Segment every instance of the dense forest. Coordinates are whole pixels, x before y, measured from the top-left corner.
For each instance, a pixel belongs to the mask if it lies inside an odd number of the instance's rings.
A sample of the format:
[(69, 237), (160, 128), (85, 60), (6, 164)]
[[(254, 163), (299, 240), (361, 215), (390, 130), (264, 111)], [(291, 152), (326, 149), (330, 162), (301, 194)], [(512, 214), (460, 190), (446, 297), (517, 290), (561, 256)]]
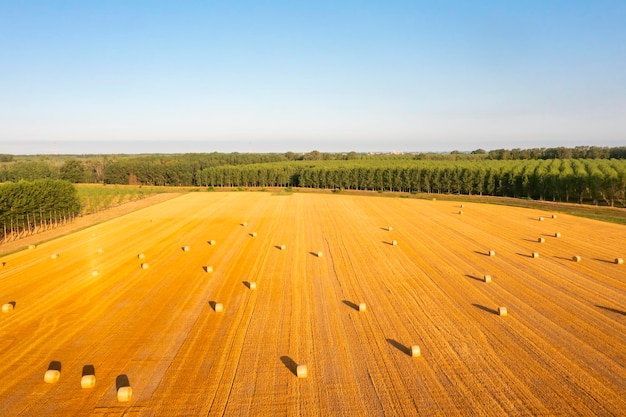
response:
[(236, 187), (291, 187), (437, 193), (473, 194), (608, 205), (626, 207), (626, 147), (609, 148), (601, 147), (576, 147), (572, 148), (546, 148), (485, 151), (479, 149), (469, 153), (452, 152), (447, 154), (359, 154), (355, 152), (336, 154), (314, 151), (306, 153), (231, 154), (103, 155), (25, 157), (4, 155), (0, 159), (0, 182), (42, 179), (60, 179), (73, 183), (127, 184), (158, 186)]
[(72, 221), (79, 211), (80, 205), (76, 189), (70, 182), (59, 180), (40, 179), (33, 181), (20, 181), (16, 183), (5, 183), (0, 185), (0, 231), (2, 241), (12, 240)]

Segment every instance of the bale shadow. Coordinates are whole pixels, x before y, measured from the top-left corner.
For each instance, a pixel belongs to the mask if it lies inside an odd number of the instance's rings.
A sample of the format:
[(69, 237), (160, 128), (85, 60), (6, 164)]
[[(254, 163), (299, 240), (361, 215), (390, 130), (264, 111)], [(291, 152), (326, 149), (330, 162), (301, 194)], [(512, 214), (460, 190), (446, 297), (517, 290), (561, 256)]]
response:
[(396, 339), (387, 338), (386, 341), (400, 351), (405, 354), (409, 356), (411, 356), (411, 351), (410, 347), (404, 345), (395, 340)]
[(625, 316), (626, 316), (626, 311), (624, 311), (608, 307), (599, 305), (595, 305), (595, 307), (603, 309), (611, 312)]
[(477, 308), (492, 314), (497, 315), (499, 314), (497, 310), (484, 306), (479, 304), (473, 303), (472, 305)]
[(61, 362), (59, 361), (51, 361), (48, 367), (49, 372), (51, 370), (61, 372), (62, 366)]
[(285, 355), (280, 357), (281, 361), (288, 370), (295, 376), (297, 376), (297, 368), (298, 364), (290, 357)]
[(481, 255), (488, 256), (488, 257), (490, 256), (488, 251), (486, 252), (479, 251), (475, 250), (474, 253)]
[(276, 250), (281, 250), (282, 249), (280, 245), (274, 245), (274, 248), (278, 249)]
[(465, 277), (467, 277), (471, 279), (477, 280), (478, 281), (483, 282), (484, 279), (481, 277), (480, 277), (473, 275), (469, 274), (465, 274)]
[(219, 304), (215, 301), (209, 301), (209, 304), (211, 308), (215, 311), (216, 305)]
[(94, 375), (95, 377), (95, 369), (93, 365), (84, 365), (82, 371), (82, 376)]
[(554, 258), (558, 259), (572, 262), (572, 258), (559, 256), (554, 256)]
[(357, 311), (359, 310), (359, 306), (356, 304), (348, 300), (343, 300), (343, 303), (349, 307)]
[(533, 239), (523, 238), (520, 240), (524, 240), (524, 241), (537, 243), (538, 242), (537, 239)]
[(12, 306), (15, 310), (16, 305), (16, 301), (11, 301), (6, 304), (8, 304), (12, 305)]
[(597, 261), (611, 264), (615, 264), (615, 261), (613, 260), (608, 260), (597, 258), (593, 258), (591, 259)]
[(4, 267), (6, 264), (6, 262), (1, 262), (1, 266)]
[(318, 253), (316, 252), (310, 251), (309, 254), (315, 257), (318, 257)]
[(381, 241), (382, 243), (388, 245), (393, 246), (393, 242), (391, 241)]
[(203, 271), (208, 273), (209, 272), (209, 268), (213, 268), (209, 266), (204, 266), (202, 267)]
[(389, 231), (387, 227), (380, 227), (380, 230)]
[(251, 237), (255, 237), (255, 235), (256, 234), (252, 233), (247, 234)]
[(242, 281), (242, 284), (249, 289), (250, 289), (250, 282), (248, 281)]
[(529, 258), (533, 258), (533, 256), (528, 254), (522, 253), (516, 253), (516, 255)]
[(130, 387), (129, 377), (125, 374), (121, 374), (116, 377), (116, 391), (118, 391), (122, 388), (126, 387)]

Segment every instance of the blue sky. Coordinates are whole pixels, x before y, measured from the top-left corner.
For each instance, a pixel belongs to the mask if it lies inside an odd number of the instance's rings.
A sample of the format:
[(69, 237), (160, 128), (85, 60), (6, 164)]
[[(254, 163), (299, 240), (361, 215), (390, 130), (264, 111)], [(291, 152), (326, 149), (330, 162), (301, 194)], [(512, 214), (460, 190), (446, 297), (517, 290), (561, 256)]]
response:
[(589, 145), (617, 146), (626, 144), (626, 1), (620, 1), (274, 1), (173, 2), (169, 1), (0, 1), (0, 153), (180, 152), (199, 151), (277, 152), (294, 151), (435, 151)]

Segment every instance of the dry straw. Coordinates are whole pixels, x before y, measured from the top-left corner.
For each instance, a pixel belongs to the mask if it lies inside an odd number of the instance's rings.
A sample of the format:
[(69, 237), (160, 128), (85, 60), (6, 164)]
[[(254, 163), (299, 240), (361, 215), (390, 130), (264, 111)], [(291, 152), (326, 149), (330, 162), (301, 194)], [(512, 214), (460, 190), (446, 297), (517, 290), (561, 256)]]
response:
[(532, 252), (532, 258), (537, 258), (539, 257), (539, 253), (537, 252)]
[(46, 383), (50, 383), (50, 384), (58, 382), (60, 378), (60, 371), (58, 370), (50, 369), (45, 372), (44, 376), (44, 380)]
[(624, 260), (621, 258), (616, 258), (615, 260), (615, 264), (616, 264), (620, 265), (624, 263)]
[(581, 262), (582, 258), (580, 256), (576, 255), (572, 257), (572, 261), (577, 262)]
[(298, 378), (307, 378), (308, 374), (308, 370), (306, 365), (298, 365), (296, 369), (296, 374)]
[(546, 240), (542, 237), (539, 237), (537, 241), (539, 242), (537, 243), (544, 243), (545, 241)]
[(119, 402), (127, 402), (131, 400), (132, 396), (132, 388), (129, 386), (123, 386), (125, 387), (120, 387), (117, 392), (117, 398)]
[(421, 356), (421, 351), (419, 346), (417, 345), (412, 345), (410, 348), (412, 357), (417, 357)]
[(482, 281), (487, 283), (492, 281), (492, 279), (490, 275), (484, 275), (483, 279), (484, 280)]
[(361, 313), (362, 312), (366, 311), (366, 304), (364, 303), (360, 303), (358, 307), (358, 309)]
[(81, 379), (81, 388), (86, 389), (92, 388), (95, 386), (96, 380), (95, 375), (83, 375)]
[(12, 303), (7, 303), (2, 306), (2, 312), (4, 313), (8, 313), (12, 311), (13, 311), (14, 307)]

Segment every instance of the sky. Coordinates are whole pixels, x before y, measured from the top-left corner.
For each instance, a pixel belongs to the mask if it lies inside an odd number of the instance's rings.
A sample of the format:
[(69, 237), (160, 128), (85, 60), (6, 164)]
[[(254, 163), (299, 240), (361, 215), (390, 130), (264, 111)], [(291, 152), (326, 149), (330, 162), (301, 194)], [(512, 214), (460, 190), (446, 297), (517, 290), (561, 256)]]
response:
[(19, 1), (0, 0), (0, 153), (27, 154), (57, 153), (308, 152), (376, 151), (435, 152), (588, 145), (599, 146), (626, 146), (626, 2), (622, 0), (374, 1), (143, 1), (139, 0)]

